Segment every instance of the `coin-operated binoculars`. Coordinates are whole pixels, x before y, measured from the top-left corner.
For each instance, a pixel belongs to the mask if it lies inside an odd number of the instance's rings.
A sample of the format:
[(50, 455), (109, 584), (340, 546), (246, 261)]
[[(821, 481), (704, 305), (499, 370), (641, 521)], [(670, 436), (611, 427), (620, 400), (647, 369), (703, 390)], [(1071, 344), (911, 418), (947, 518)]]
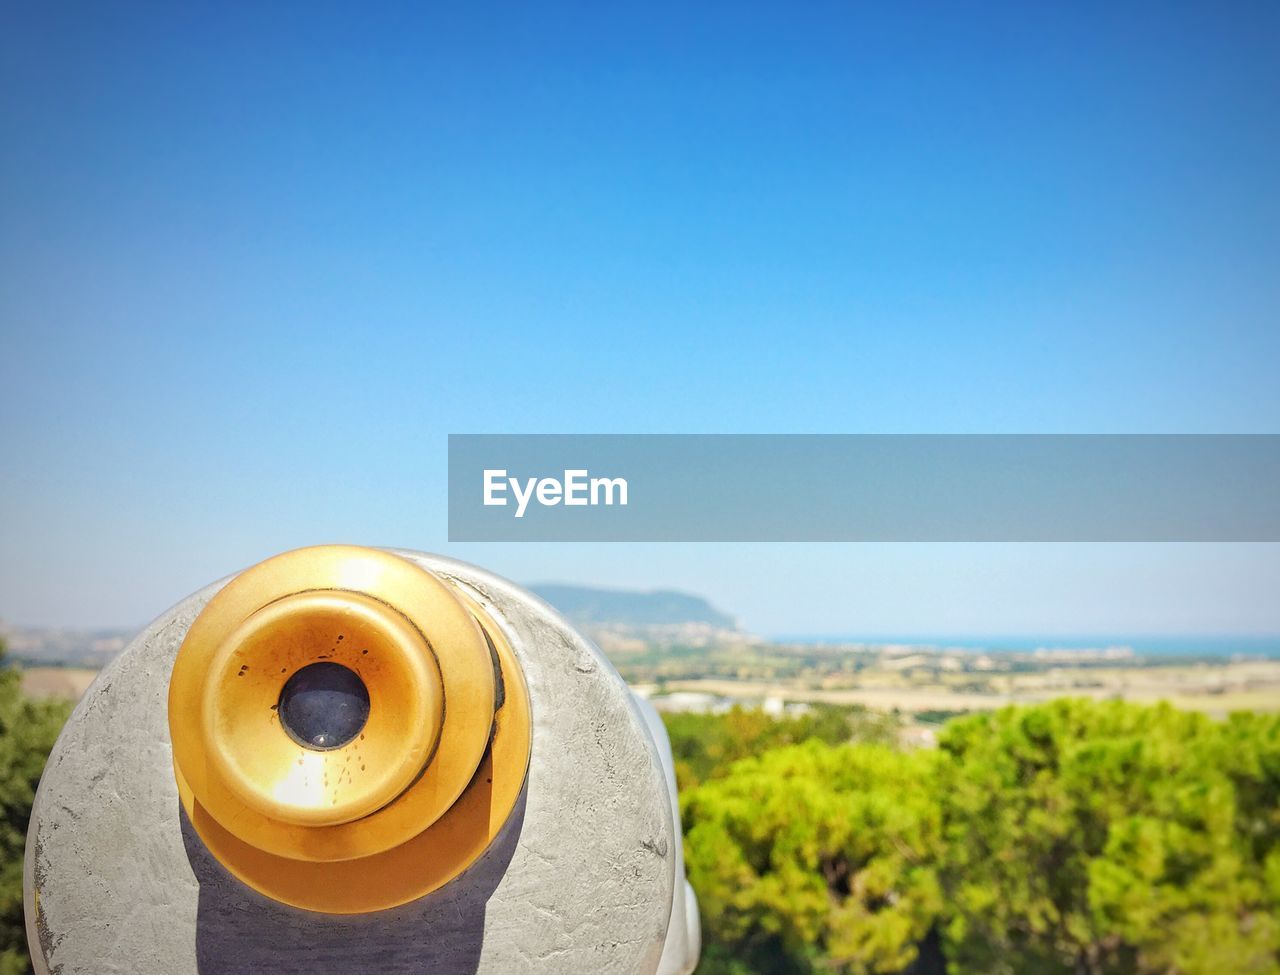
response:
[(700, 947), (696, 902), (684, 879), (670, 747), (657, 716), (631, 693), (597, 648), (536, 597), (475, 567), (424, 554), (331, 545), (285, 553), (192, 595), (151, 624), (99, 677), (75, 711), (52, 753), (34, 805), (26, 852), (26, 921), (35, 970), (42, 975), (179, 975), (583, 972), (674, 975), (692, 970)]

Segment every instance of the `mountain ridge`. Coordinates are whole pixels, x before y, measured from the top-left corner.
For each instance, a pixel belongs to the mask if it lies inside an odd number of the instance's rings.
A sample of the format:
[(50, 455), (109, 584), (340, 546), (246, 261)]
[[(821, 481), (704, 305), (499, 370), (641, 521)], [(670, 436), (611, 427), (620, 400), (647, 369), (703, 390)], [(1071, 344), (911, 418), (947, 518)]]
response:
[(703, 597), (670, 589), (642, 590), (615, 589), (562, 583), (538, 583), (528, 586), (531, 591), (549, 603), (572, 621), (590, 625), (669, 626), (689, 624), (701, 624), (720, 630), (738, 630), (735, 618), (717, 608)]

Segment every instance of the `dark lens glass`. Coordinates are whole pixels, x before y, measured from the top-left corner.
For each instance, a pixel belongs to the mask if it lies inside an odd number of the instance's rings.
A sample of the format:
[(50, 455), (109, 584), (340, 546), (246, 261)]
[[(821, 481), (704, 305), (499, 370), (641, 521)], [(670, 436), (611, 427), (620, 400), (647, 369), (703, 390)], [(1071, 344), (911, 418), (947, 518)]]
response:
[(323, 750), (338, 748), (352, 740), (363, 728), (368, 718), (370, 703), (367, 689), (357, 674), (344, 666), (329, 662), (319, 662), (302, 668), (291, 676), (282, 690), (278, 711), (282, 725), (294, 740), (308, 748)]

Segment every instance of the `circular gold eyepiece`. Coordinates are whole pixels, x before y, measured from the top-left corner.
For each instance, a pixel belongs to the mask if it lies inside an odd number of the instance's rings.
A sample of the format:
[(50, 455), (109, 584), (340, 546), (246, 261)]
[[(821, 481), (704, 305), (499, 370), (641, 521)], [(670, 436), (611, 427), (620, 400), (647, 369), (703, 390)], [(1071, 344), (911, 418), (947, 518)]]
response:
[(256, 889), (295, 906), (334, 913), (358, 913), (402, 904), (446, 883), (482, 853), (514, 807), (527, 772), (530, 726), (527, 690), (512, 648), (497, 623), (461, 588), (388, 551), (328, 545), (286, 553), (244, 571), (218, 592), (192, 624), (176, 658), (170, 686), (169, 715), (176, 778), (185, 811), (206, 845), (231, 872)]
[[(372, 814), (403, 792), (424, 769), (438, 741), (443, 716), (443, 691), (439, 666), (425, 638), (403, 615), (368, 596), (355, 592), (310, 591), (282, 597), (252, 614), (226, 638), (209, 663), (201, 705), (206, 755), (217, 776), (245, 806), (281, 822), (312, 826), (340, 824)], [(347, 691), (306, 688), (309, 675), (311, 683), (327, 679), (336, 685), (346, 675)], [(283, 707), (296, 712), (294, 722), (307, 728), (290, 728)], [(316, 698), (308, 711), (304, 697)]]

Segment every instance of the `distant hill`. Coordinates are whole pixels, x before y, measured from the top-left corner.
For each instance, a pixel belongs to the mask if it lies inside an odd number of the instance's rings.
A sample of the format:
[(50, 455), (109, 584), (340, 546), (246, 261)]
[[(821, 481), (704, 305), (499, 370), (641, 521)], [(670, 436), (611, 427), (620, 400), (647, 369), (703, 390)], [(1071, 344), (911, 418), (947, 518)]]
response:
[[(528, 587), (609, 650), (640, 641), (647, 645), (703, 646), (724, 641), (738, 642), (747, 636), (739, 631), (735, 619), (699, 596), (671, 590), (633, 591), (549, 583)], [(79, 630), (66, 628), (17, 627), (0, 622), (0, 640), (6, 641), (8, 660), (31, 667), (75, 667), (99, 669), (117, 655), (131, 639), (136, 631), (120, 629)]]
[(50, 627), (17, 627), (0, 622), (0, 637), (7, 645), (7, 655), (11, 660), (31, 666), (75, 666), (99, 669), (116, 656), (136, 633), (135, 629), (77, 629)]
[(616, 590), (561, 584), (534, 584), (530, 589), (574, 622), (586, 625), (640, 627), (700, 624), (719, 630), (734, 630), (738, 627), (733, 617), (717, 609), (702, 597), (671, 590), (639, 591)]

